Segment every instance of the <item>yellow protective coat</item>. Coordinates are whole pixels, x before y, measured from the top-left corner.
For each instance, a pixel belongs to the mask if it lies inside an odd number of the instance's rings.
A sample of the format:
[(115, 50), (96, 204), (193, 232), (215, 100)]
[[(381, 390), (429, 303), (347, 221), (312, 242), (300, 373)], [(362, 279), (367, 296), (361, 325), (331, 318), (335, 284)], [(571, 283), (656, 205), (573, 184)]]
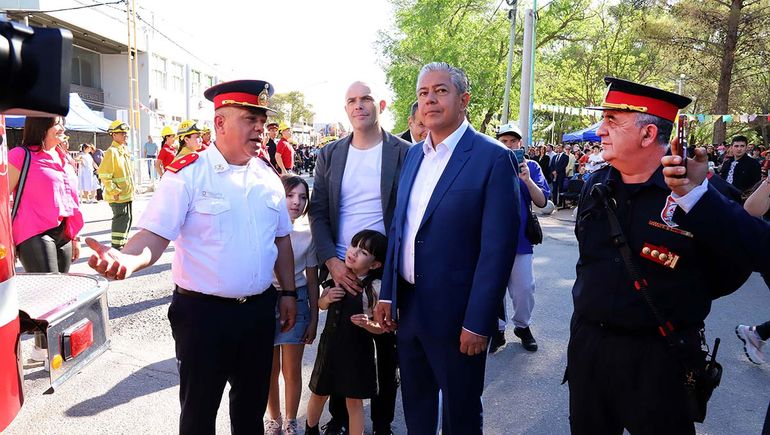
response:
[(103, 197), (109, 203), (123, 203), (132, 201), (133, 197), (134, 189), (132, 174), (132, 164), (129, 150), (127, 146), (119, 144), (113, 141), (110, 147), (105, 153), (102, 162), (97, 171), (104, 188)]

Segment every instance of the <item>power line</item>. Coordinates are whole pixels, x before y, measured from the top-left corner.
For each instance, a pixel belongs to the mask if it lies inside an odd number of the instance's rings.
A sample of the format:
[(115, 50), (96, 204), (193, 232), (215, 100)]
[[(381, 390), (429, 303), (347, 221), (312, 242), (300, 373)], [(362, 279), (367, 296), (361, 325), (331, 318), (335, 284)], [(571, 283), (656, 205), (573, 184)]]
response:
[(221, 72), (219, 69), (205, 61), (170, 37), (165, 34), (152, 25), (151, 23), (144, 19), (141, 15), (137, 14), (137, 18), (144, 23), (149, 27), (156, 32), (183, 51), (199, 61), (213, 70), (219, 75), (221, 76)]
[(96, 3), (91, 5), (87, 5), (74, 7), (65, 8), (48, 10), (37, 10), (15, 9), (7, 9), (6, 12), (15, 13), (25, 14), (38, 13), (48, 13), (68, 11), (84, 9), (97, 7), (102, 6), (106, 6), (118, 4), (125, 3), (126, 0), (118, 0), (112, 2)]

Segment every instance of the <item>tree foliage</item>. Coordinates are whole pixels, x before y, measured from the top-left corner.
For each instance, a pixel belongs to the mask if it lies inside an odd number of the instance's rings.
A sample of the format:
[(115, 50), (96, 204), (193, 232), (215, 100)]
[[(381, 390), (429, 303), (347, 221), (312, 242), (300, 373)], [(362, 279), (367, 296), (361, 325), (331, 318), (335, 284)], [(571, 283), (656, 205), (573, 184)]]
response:
[[(697, 110), (719, 114), (765, 112), (762, 106), (767, 106), (767, 87), (762, 88), (763, 76), (767, 77), (770, 58), (767, 40), (770, 35), (770, 0), (683, 0), (669, 4), (664, 3), (658, 7), (664, 12), (646, 28), (647, 35), (653, 41), (669, 48), (672, 73), (685, 74), (687, 83), (686, 94), (695, 98)], [(720, 121), (714, 125), (714, 142), (722, 142), (725, 137), (725, 125)], [(757, 99), (757, 92), (764, 93), (764, 98)]]
[(312, 125), (315, 113), (312, 111), (313, 107), (312, 104), (306, 103), (304, 94), (299, 91), (290, 91), (292, 92), (275, 94), (271, 98), (270, 104), (279, 111), (279, 117), (292, 125), (303, 122)]
[[(597, 105), (605, 93), (604, 76), (615, 76), (675, 91), (681, 79), (685, 95), (695, 98), (687, 111), (691, 113), (768, 113), (770, 109), (770, 48), (766, 42), (770, 36), (770, 0), (554, 0), (538, 10), (536, 34), (535, 102), (574, 107)], [(379, 46), (388, 81), (394, 92), (397, 130), (405, 128), (408, 109), (415, 98), (415, 88), (418, 71), (425, 63), (441, 60), (462, 68), (467, 72), (472, 86), (469, 113), (472, 124), (483, 131), (499, 122), (504, 91), (510, 23), (500, 0), (392, 0), (396, 14), (394, 28), (380, 33)], [(586, 117), (535, 112), (533, 131), (538, 131), (556, 120), (555, 134), (588, 125), (597, 120)], [(517, 119), (524, 6), (520, 6), (516, 27), (510, 118)], [(752, 125), (766, 142), (770, 128), (766, 121), (759, 118)], [(728, 124), (729, 133), (747, 128), (747, 124)], [(699, 135), (705, 136), (710, 125), (700, 126)], [(714, 132), (719, 136), (719, 124)]]

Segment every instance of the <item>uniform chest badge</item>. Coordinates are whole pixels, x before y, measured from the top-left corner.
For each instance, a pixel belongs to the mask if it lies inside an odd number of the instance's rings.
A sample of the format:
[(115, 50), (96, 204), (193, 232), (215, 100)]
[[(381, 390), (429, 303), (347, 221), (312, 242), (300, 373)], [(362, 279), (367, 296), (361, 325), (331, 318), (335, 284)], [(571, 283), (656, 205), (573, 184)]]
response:
[(675, 229), (678, 225), (673, 221), (673, 217), (677, 207), (678, 206), (671, 195), (669, 195), (666, 200), (666, 202), (661, 212), (661, 218), (664, 223), (668, 226)]
[(648, 243), (644, 243), (641, 253), (640, 252), (641, 257), (662, 265), (671, 269), (675, 269), (680, 258), (679, 255), (672, 252), (665, 247), (653, 245)]
[(665, 224), (653, 220), (649, 220), (648, 223), (649, 225), (659, 229), (671, 232), (685, 237), (692, 238), (694, 237), (692, 233), (688, 231), (681, 229), (682, 228), (671, 227)]

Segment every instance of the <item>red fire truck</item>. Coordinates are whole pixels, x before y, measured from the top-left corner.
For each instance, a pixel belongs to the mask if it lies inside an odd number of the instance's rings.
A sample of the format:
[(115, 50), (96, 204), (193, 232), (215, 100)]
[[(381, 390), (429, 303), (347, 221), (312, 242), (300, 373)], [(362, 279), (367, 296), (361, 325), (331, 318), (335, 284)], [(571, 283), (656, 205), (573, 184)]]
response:
[(49, 374), (50, 387), (47, 392), (51, 392), (109, 347), (109, 332), (107, 296), (107, 283), (103, 278), (79, 274), (15, 274), (15, 262), (11, 229), (11, 213), (8, 174), (8, 149), (5, 137), (5, 118), (0, 114), (0, 388), (0, 433), (6, 428), (18, 413), (24, 401), (21, 332), (40, 334), (47, 348), (48, 357), (44, 368)]

